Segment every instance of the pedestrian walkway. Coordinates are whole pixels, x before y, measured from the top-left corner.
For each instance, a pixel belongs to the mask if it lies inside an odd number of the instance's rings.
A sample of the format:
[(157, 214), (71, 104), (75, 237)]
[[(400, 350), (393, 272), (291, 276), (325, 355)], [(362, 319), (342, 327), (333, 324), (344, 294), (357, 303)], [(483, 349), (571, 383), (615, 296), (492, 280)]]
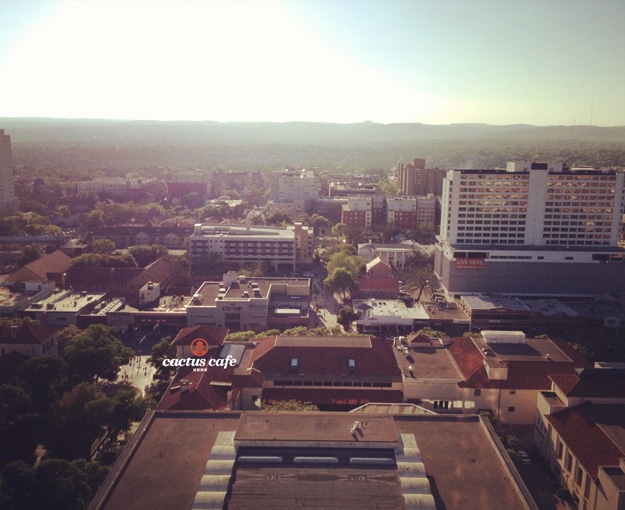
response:
[(145, 387), (149, 385), (153, 382), (153, 376), (156, 371), (156, 369), (148, 363), (150, 356), (142, 355), (131, 359), (130, 363), (121, 367), (115, 382), (119, 384), (129, 384), (141, 391), (141, 395), (145, 394)]

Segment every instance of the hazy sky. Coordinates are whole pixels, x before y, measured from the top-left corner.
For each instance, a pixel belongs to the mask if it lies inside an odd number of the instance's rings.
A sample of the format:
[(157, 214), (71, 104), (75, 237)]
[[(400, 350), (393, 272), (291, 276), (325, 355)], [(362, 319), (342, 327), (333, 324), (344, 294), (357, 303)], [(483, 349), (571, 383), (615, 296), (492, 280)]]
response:
[(415, 122), (441, 124), (459, 122), (553, 124), (625, 125), (625, 0), (305, 0), (275, 1), (256, 0), (150, 1), (108, 0), (50, 1), (0, 0), (0, 116), (239, 121)]

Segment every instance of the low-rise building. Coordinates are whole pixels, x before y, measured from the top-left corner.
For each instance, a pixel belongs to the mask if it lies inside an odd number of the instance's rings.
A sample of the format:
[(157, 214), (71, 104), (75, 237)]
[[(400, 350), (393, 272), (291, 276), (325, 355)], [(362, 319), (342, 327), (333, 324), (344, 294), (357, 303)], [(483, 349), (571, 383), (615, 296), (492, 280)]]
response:
[(625, 367), (622, 363), (615, 366), (608, 364), (599, 364), (592, 368), (581, 369), (572, 374), (557, 374), (551, 377), (552, 383), (551, 388), (539, 393), (538, 398), (534, 434), (535, 445), (548, 468), (571, 495), (577, 509), (620, 510), (625, 502), (625, 439), (622, 432), (625, 427)]
[(192, 263), (207, 263), (211, 256), (218, 256), (222, 261), (242, 264), (249, 263), (268, 262), (277, 268), (286, 266), (292, 270), (312, 264), (313, 258), (313, 228), (304, 226), (298, 221), (294, 225), (285, 228), (236, 225), (206, 224), (196, 224), (193, 233), (190, 238), (190, 255)]
[(33, 323), (26, 322), (18, 326), (16, 325), (10, 327), (9, 330), (0, 336), (0, 357), (12, 353), (19, 353), (30, 358), (43, 355), (57, 355), (57, 345), (56, 338), (59, 328)]
[(371, 298), (369, 299), (353, 299), (353, 309), (359, 316), (355, 323), (358, 331), (362, 333), (406, 334), (416, 327), (417, 329), (428, 325), (429, 317), (425, 309), (417, 302), (412, 308), (408, 308), (403, 301), (395, 299), (383, 299)]
[(251, 278), (237, 276), (236, 272), (229, 272), (223, 276), (223, 282), (206, 282), (198, 289), (190, 303), (186, 305), (188, 326), (201, 324), (211, 326), (227, 328), (232, 331), (252, 330), (261, 331), (272, 328), (282, 329), (299, 326), (308, 326), (310, 299), (310, 278)]

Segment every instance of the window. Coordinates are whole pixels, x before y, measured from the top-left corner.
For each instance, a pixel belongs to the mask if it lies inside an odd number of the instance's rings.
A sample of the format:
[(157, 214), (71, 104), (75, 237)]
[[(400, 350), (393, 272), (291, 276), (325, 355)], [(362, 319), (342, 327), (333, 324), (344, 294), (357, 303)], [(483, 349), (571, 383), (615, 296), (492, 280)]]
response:
[(515, 412), (515, 407), (513, 406), (509, 406), (508, 408), (508, 412), (513, 413), (511, 412)]
[(563, 444), (559, 437), (556, 440), (556, 456), (558, 459), (562, 459), (563, 449)]
[(351, 373), (355, 373), (356, 371), (356, 361), (354, 358), (350, 358), (347, 360), (347, 364), (348, 372)]
[(515, 395), (516, 393), (516, 389), (511, 389), (509, 392), (510, 395)]
[(475, 390), (474, 388), (474, 396), (478, 397), (481, 396), (481, 389), (476, 388)]
[(583, 472), (580, 465), (579, 460), (578, 462), (576, 462), (575, 478), (575, 482), (579, 487), (582, 484)]
[(572, 457), (570, 453), (568, 452), (567, 451), (565, 458), (565, 468), (569, 471), (571, 471), (572, 463)]
[(295, 372), (296, 374), (299, 370), (299, 362), (298, 358), (292, 358), (290, 362), (290, 372)]

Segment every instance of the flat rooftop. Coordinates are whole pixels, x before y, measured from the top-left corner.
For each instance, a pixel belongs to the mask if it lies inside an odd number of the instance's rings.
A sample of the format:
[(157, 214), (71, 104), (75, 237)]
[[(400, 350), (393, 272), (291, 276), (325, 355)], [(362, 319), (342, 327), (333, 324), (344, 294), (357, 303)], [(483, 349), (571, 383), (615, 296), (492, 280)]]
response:
[[(437, 508), (505, 508), (511, 510), (526, 508), (513, 481), (514, 471), (508, 471), (493, 443), (486, 428), (477, 416), (391, 415), (379, 416), (345, 413), (279, 413), (151, 412), (143, 421), (90, 506), (90, 510), (142, 510), (146, 509), (175, 510), (191, 508), (210, 455), (219, 432), (236, 431), (237, 438), (280, 438), (344, 439), (346, 434), (354, 446), (349, 452), (363, 451), (364, 443), (354, 442), (348, 425), (357, 420), (363, 423), (364, 435), (371, 434), (377, 438), (397, 441), (397, 434), (414, 434)], [(293, 501), (309, 504), (301, 508), (380, 509), (398, 510), (404, 507), (396, 465), (356, 466), (341, 462), (345, 448), (313, 447), (313, 455), (336, 456), (340, 461), (333, 466), (287, 463), (278, 465), (234, 463), (235, 475), (231, 482), (227, 508), (250, 508), (250, 501), (255, 501), (254, 508), (295, 508)], [(287, 457), (292, 450), (270, 447), (263, 452)], [(370, 457), (393, 450), (372, 450)], [(289, 498), (285, 506), (279, 503), (286, 494)], [(363, 491), (371, 497), (360, 497)]]
[(484, 349), (492, 350), (496, 358), (490, 359), (500, 359), (504, 361), (530, 361), (561, 362), (572, 362), (571, 358), (564, 353), (554, 342), (547, 338), (526, 338), (524, 343), (488, 343), (480, 336), (472, 334), (471, 338), (476, 346), (482, 353)]
[[(457, 368), (448, 350), (439, 342), (433, 341), (431, 345), (427, 345), (414, 343), (410, 345), (408, 355), (412, 360), (412, 362), (398, 350), (395, 356), (399, 359), (402, 369), (412, 366), (414, 375), (417, 380), (422, 379), (445, 379), (459, 381), (464, 380), (464, 378)], [(408, 373), (407, 369), (404, 373)]]
[[(222, 282), (204, 282), (196, 292), (194, 299), (197, 295), (201, 304), (197, 305), (193, 299), (188, 306), (214, 306), (220, 295), (222, 300), (238, 300), (251, 301), (255, 299), (267, 299), (270, 288), (274, 285), (287, 285), (292, 286), (297, 285), (310, 288), (310, 278), (294, 278), (265, 278), (247, 279), (245, 283), (235, 282), (225, 286)], [(254, 289), (258, 289), (257, 293)], [(247, 296), (243, 295), (247, 292)]]

